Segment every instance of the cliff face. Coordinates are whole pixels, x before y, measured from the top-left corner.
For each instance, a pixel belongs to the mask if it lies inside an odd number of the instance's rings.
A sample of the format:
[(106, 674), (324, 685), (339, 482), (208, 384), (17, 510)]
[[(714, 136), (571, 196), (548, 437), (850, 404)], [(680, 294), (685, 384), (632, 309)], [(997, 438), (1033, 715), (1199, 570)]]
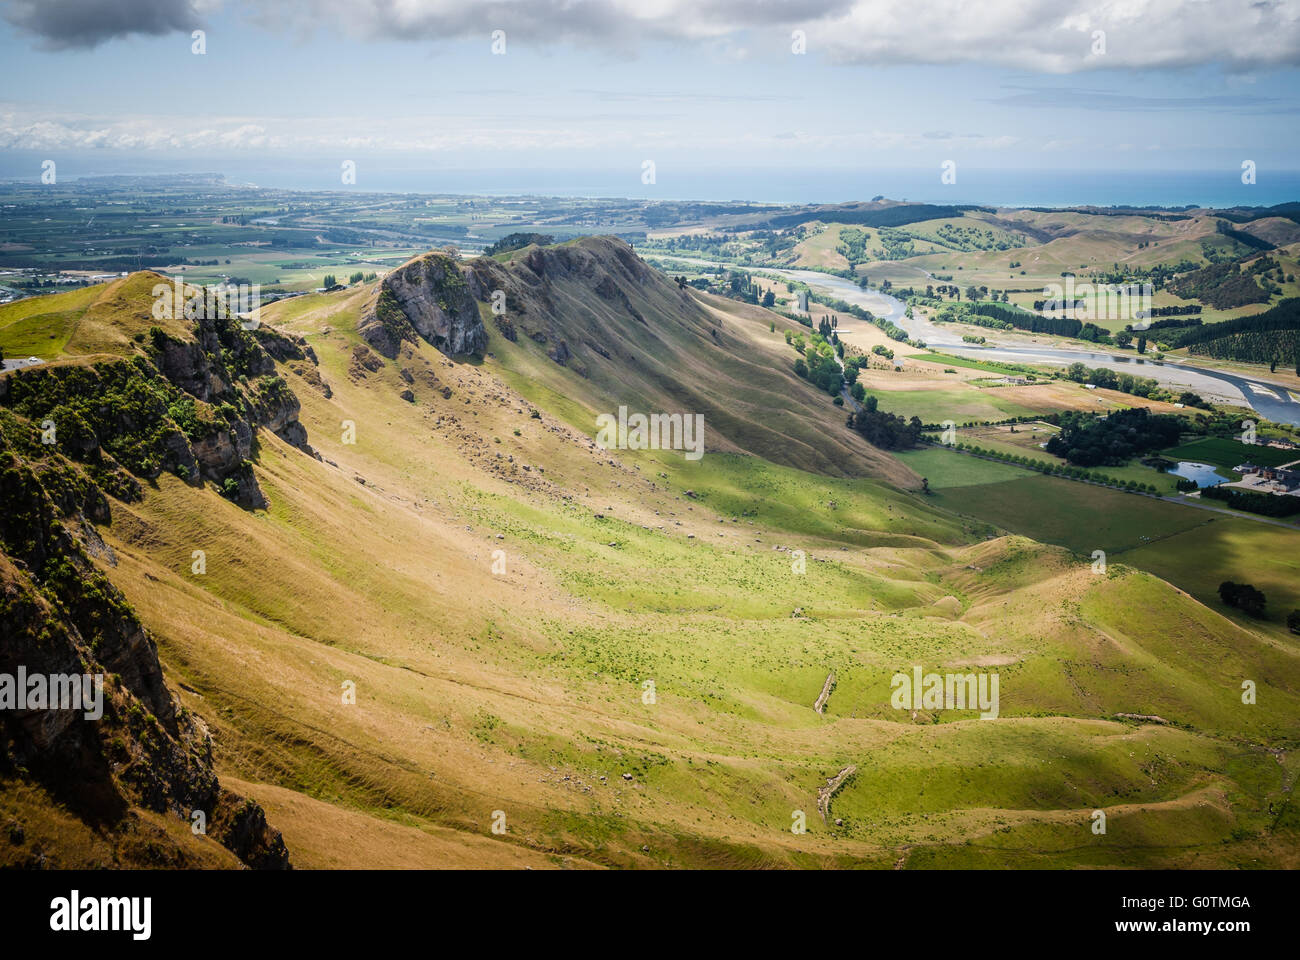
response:
[[(248, 867), (288, 868), (288, 854), (279, 832), (268, 826), (260, 807), (221, 787), (213, 769), (211, 737), (202, 721), (179, 706), (166, 687), (155, 644), (124, 597), (91, 561), (88, 550), (117, 562), (90, 523), (111, 521), (108, 498), (82, 466), (38, 441), (31, 425), (8, 410), (0, 410), (0, 619), (4, 632), (0, 650), (0, 672), (13, 698), (17, 677), (97, 677), (103, 686), (98, 709), (71, 708), (64, 703), (11, 700), (0, 713), (0, 779), (40, 789), (114, 851), (111, 866), (184, 866), (200, 855), (172, 834), (149, 829), (136, 814), (137, 809), (177, 817), (189, 826), (201, 811), (208, 837), (219, 842)], [(0, 865), (36, 867), (62, 865), (47, 822), (10, 820), (8, 845), (0, 855)]]
[(487, 334), (461, 268), (448, 255), (434, 252), (413, 259), (387, 275), (381, 283), (375, 302), (360, 320), (359, 331), (373, 349), (391, 359), (396, 357), (402, 340), (415, 341), (417, 335), (449, 356), (482, 353), (487, 347)]
[(504, 337), (515, 342), (521, 334), (545, 346), (549, 357), (559, 365), (569, 366), (585, 376), (594, 354), (608, 361), (628, 320), (642, 328), (638, 335), (648, 332), (647, 312), (697, 330), (710, 328), (704, 311), (692, 297), (642, 261), (626, 243), (615, 238), (589, 237), (573, 243), (530, 248), (506, 264), (489, 257), (476, 258), (467, 268), (467, 279), (472, 296), (489, 303), (494, 290), (504, 293), (504, 311), (495, 317), (495, 324)]
[(35, 424), (52, 424), (52, 443), (88, 467), (93, 475), (118, 477), (109, 491), (128, 500), (139, 490), (131, 476), (152, 480), (166, 469), (194, 484), (213, 482), (223, 494), (249, 510), (267, 506), (248, 463), (255, 454), (257, 430), (265, 429), (314, 456), (298, 416), (301, 403), (276, 372), (274, 359), (315, 361), (307, 344), (268, 329), (247, 331), (234, 319), (200, 319), (192, 339), (180, 340), (154, 327), (142, 342), (142, 355), (83, 366), (51, 366), (15, 371), (0, 379), (0, 404)]
[[(213, 767), (212, 740), (203, 721), (180, 707), (165, 683), (155, 644), (124, 597), (90, 556), (99, 557), (110, 570), (117, 560), (94, 526), (112, 523), (110, 496), (126, 503), (143, 498), (146, 482), (169, 470), (193, 485), (213, 483), (222, 494), (249, 510), (267, 505), (251, 468), (259, 431), (268, 430), (310, 454), (298, 399), (276, 372), (275, 361), (316, 363), (306, 343), (268, 329), (244, 330), (236, 319), (198, 319), (192, 330), (151, 328), (134, 336), (136, 355), (87, 365), (55, 364), (0, 375), (0, 762), (0, 780), (42, 791), (113, 852), (105, 866), (180, 866), (211, 861), (211, 848), (189, 840), (194, 814), (201, 811), (207, 834), (249, 867), (284, 868), (290, 863), (283, 841), (256, 805), (220, 786)], [(102, 678), (102, 716), (46, 702), (4, 702), (4, 686), (20, 676)], [(48, 859), (50, 823), (11, 823), (11, 844), (0, 855), (0, 863), (23, 866), (60, 865)], [(161, 829), (139, 811), (185, 821), (181, 830)]]

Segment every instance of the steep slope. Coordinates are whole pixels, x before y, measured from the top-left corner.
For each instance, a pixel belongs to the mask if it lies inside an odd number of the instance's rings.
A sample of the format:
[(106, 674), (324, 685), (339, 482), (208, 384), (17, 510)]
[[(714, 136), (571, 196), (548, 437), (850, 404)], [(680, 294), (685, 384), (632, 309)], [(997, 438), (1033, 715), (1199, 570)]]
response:
[(500, 334), (492, 350), (513, 386), (527, 396), (553, 395), (584, 407), (587, 415), (570, 419), (577, 428), (595, 434), (595, 416), (625, 407), (630, 413), (701, 414), (705, 421), (705, 450), (748, 453), (770, 461), (837, 476), (873, 476), (915, 490), (920, 478), (846, 428), (843, 411), (794, 374), (788, 347), (770, 325), (779, 318), (767, 312), (707, 298), (691, 288), (681, 287), (639, 259), (627, 244), (614, 238), (589, 237), (550, 247), (531, 246), (499, 260), (480, 256), (458, 271), (445, 255), (434, 253), (413, 260), (385, 278), (371, 303), (364, 305), (358, 328), (369, 346), (385, 357), (394, 358), (400, 342), (414, 343), (416, 334), (448, 354), (482, 352), (487, 342), (484, 320)]
[(1300, 241), (1300, 224), (1293, 220), (1281, 217), (1263, 217), (1258, 219), (1241, 224), (1238, 228), (1243, 231), (1270, 243), (1277, 247), (1282, 247)]
[(358, 329), (372, 348), (389, 359), (395, 358), (402, 341), (415, 342), (417, 335), (444, 353), (452, 356), (479, 353), (486, 347), (487, 337), (477, 308), (456, 262), (447, 254), (432, 252), (409, 261), (390, 273), (378, 284), (373, 304), (368, 305)]
[[(0, 376), (0, 496), (5, 506), (1, 523), (4, 643), (0, 651), (0, 674), (108, 674), (103, 719), (45, 704), (5, 714), (5, 748), (0, 773), (11, 779), (5, 794), (30, 796), (10, 812), (24, 841), (6, 851), (13, 862), (64, 866), (198, 864), (287, 867), (289, 854), (257, 805), (221, 787), (213, 769), (213, 743), (204, 722), (177, 705), (165, 684), (153, 639), (110, 578), (118, 557), (96, 530), (113, 524), (113, 511), (140, 502), (166, 476), (192, 490), (211, 489), (248, 511), (268, 506), (252, 470), (261, 435), (276, 436), (313, 456), (298, 418), (298, 400), (276, 371), (276, 360), (311, 362), (305, 344), (267, 330), (248, 331), (232, 318), (200, 316), (189, 319), (153, 309), (155, 290), (172, 286), (155, 274), (139, 274), (80, 296), (66, 350), (81, 349), (89, 336), (97, 346), (89, 358), (72, 354), (55, 363)], [(190, 823), (198, 810), (207, 832), (179, 828), (166, 814)], [(239, 859), (224, 863), (205, 838), (217, 839)], [(51, 820), (46, 805), (66, 813)], [(60, 835), (59, 850), (45, 852)]]
[[(85, 677), (88, 683), (102, 682), (102, 699), (89, 710), (58, 708), (29, 700), (23, 709), (6, 708), (1, 715), (0, 814), (7, 820), (8, 834), (0, 865), (26, 867), (128, 867), (195, 866), (285, 868), (290, 861), (279, 832), (268, 826), (261, 808), (220, 784), (212, 767), (213, 742), (202, 720), (179, 706), (165, 686), (153, 641), (123, 597), (93, 566), (74, 538), (60, 528), (60, 516), (34, 470), (10, 460), (5, 481), (24, 485), (27, 501), (10, 486), (4, 492), (6, 504), (27, 507), (26, 524), (4, 523), (4, 553), (0, 555), (0, 618), (6, 632), (0, 650), (0, 673), (9, 677)], [(80, 514), (62, 519), (86, 522)], [(53, 536), (40, 544), (40, 531)]]
[[(643, 330), (695, 373), (715, 352), (712, 321), (759, 367), (773, 336), (759, 311), (682, 298), (675, 284), (613, 265), (608, 242), (527, 266), (468, 264), (488, 340), (483, 358), (450, 358), (419, 333), (384, 358), (361, 333), (376, 288), (307, 296), (263, 309), (259, 335), (298, 350), (275, 363), (317, 456), (262, 428), (249, 467), (267, 506), (251, 510), (167, 470), (142, 483), (139, 498), (106, 492), (110, 515), (91, 524), (116, 562), (92, 561), (122, 592), (156, 641), (167, 684), (214, 734), (214, 764), (221, 779), (264, 805), (298, 866), (890, 866), (902, 861), (946, 865), (1293, 864), (1298, 847), (1290, 790), (1300, 723), (1296, 652), (1225, 621), (1167, 584), (1113, 565), (1097, 578), (1086, 559), (998, 532), (934, 508), (928, 499), (875, 480), (776, 464), (713, 446), (698, 463), (674, 451), (603, 451), (592, 442), (592, 413), (628, 393), (671, 402), (673, 390), (644, 369), (578, 353), (568, 338), (603, 323), (629, 353)], [(891, 677), (899, 670), (997, 670), (1003, 679), (999, 718), (891, 707)], [(815, 814), (818, 788), (851, 765), (825, 822)], [(513, 342), (490, 313), (491, 289), (506, 289)], [(767, 418), (801, 418), (803, 393), (772, 401)], [(1256, 705), (1235, 708), (1243, 675), (1259, 682)], [(1089, 831), (1094, 808), (1113, 813), (1109, 838)], [(548, 355), (563, 341), (588, 377)], [(831, 673), (836, 680), (823, 714), (812, 708)]]

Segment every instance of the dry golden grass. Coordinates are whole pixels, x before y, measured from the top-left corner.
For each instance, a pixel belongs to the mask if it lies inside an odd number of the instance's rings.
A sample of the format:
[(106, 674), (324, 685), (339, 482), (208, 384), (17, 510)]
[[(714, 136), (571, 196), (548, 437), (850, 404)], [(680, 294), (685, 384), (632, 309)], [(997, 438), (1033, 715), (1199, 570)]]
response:
[[(534, 344), (507, 344), (496, 332), (482, 364), (449, 361), (425, 344), (368, 373), (352, 365), (356, 317), (368, 290), (301, 298), (264, 309), (263, 319), (309, 338), (331, 397), (285, 367), (319, 461), (263, 432), (255, 472), (271, 507), (255, 514), (165, 475), (139, 504), (113, 503), (111, 575), (155, 635), (171, 687), (212, 727), (222, 779), (265, 804), (299, 866), (875, 866), (1016, 862), (1028, 850), (1044, 865), (1128, 865), (1192, 857), (1235, 863), (1234, 830), (1257, 852), (1267, 806), (1285, 791), (1259, 747), (1285, 739), (1300, 714), (1295, 658), (1153, 578), (1122, 570), (1098, 579), (1079, 558), (944, 512), (906, 491), (916, 474), (844, 430), (843, 413), (796, 382), (765, 418), (793, 417), (863, 463), (859, 476), (825, 476), (714, 449), (697, 465), (675, 454), (602, 451), (590, 439), (593, 412), (608, 408), (608, 388), (556, 367)], [(1004, 679), (1001, 719), (899, 714), (888, 706), (891, 672), (910, 665), (998, 664)], [(703, 298), (733, 352), (755, 366), (787, 363), (792, 353), (764, 311)], [(1089, 811), (1102, 804), (1133, 825), (1124, 848), (1079, 853)], [(1221, 665), (1261, 678), (1261, 705), (1247, 723), (1221, 702)], [(845, 825), (823, 825), (815, 813), (816, 787), (850, 762), (860, 769), (831, 805)], [(1118, 712), (1171, 715), (1178, 728), (1115, 722)], [(725, 397), (739, 373), (696, 368)], [(823, 717), (811, 708), (830, 670), (838, 681)], [(806, 550), (808, 574), (795, 574), (787, 551)], [(792, 812), (808, 812), (808, 834), (791, 834)], [(490, 832), (496, 810), (506, 813), (507, 834)], [(657, 701), (643, 701), (644, 680), (656, 680)], [(206, 572), (193, 573), (194, 550), (204, 551)], [(493, 573), (494, 551), (504, 550), (505, 573)], [(1295, 847), (1289, 834), (1278, 839), (1281, 859)], [(415, 403), (400, 398), (410, 371)], [(1224, 793), (1244, 798), (1225, 812)]]

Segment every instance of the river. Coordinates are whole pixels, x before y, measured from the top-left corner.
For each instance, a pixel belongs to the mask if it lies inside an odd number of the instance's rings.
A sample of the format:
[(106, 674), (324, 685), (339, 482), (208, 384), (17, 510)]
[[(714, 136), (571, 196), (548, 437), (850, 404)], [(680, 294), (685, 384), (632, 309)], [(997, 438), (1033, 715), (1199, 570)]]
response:
[[(1199, 366), (1181, 361), (1157, 360), (1131, 353), (1114, 353), (1102, 350), (1047, 347), (1015, 341), (974, 345), (962, 342), (961, 335), (921, 317), (906, 318), (906, 305), (896, 298), (876, 290), (864, 290), (848, 279), (816, 271), (762, 267), (734, 267), (723, 263), (724, 269), (740, 269), (778, 275), (805, 283), (816, 292), (860, 307), (903, 328), (912, 339), (923, 341), (930, 347), (971, 358), (1034, 364), (1066, 365), (1077, 362), (1154, 379), (1165, 386), (1191, 390), (1211, 399), (1247, 405), (1269, 420), (1300, 427), (1300, 404), (1283, 385)], [(679, 257), (661, 257), (665, 260), (716, 267), (715, 262)], [(998, 331), (982, 331), (985, 336), (995, 341)]]

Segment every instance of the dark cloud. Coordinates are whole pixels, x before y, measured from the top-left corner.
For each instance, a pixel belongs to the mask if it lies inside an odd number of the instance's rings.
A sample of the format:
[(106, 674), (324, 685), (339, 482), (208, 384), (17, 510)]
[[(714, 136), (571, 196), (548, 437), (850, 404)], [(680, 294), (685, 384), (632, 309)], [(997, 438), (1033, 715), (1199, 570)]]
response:
[(4, 18), (16, 26), (38, 36), (45, 47), (52, 49), (91, 48), (110, 40), (137, 34), (158, 36), (173, 32), (189, 32), (201, 25), (201, 0), (10, 0), (4, 11)]
[(424, 43), (475, 39), (486, 44), (494, 30), (505, 31), (508, 44), (532, 47), (564, 45), (576, 50), (616, 57), (633, 56), (646, 42), (691, 45), (733, 56), (788, 56), (791, 31), (804, 30), (807, 53), (841, 63), (873, 65), (995, 63), (1055, 75), (1097, 70), (1178, 69), (1216, 63), (1234, 72), (1300, 65), (1300, 6), (1293, 0), (1023, 0), (993, 4), (963, 0), (491, 0), (181, 0), (0, 0), (8, 5), (4, 17), (54, 48), (91, 47), (116, 37), (192, 30), (204, 12), (225, 4), (247, 23), (269, 30), (304, 36), (316, 31), (337, 31), (358, 38)]

